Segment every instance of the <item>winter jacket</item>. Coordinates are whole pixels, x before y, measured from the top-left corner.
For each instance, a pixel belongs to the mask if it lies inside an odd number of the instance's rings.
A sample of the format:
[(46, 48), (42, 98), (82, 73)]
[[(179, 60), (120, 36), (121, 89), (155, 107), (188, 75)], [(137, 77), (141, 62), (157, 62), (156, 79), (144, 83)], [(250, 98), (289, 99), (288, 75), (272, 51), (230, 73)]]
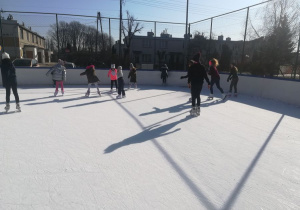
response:
[(110, 79), (113, 80), (117, 80), (117, 69), (113, 68), (115, 69), (110, 69), (108, 73), (108, 76), (110, 76)]
[(14, 66), (10, 59), (7, 58), (2, 60), (1, 70), (2, 80), (3, 87), (6, 87), (6, 85), (12, 85), (17, 84), (16, 73), (15, 67)]
[(93, 83), (100, 82), (99, 78), (95, 75), (95, 66), (93, 65), (89, 65), (91, 66), (87, 66), (85, 71), (80, 74), (81, 75), (86, 75), (88, 80), (88, 83)]
[(117, 70), (117, 77), (118, 79), (122, 77), (123, 77), (123, 71), (121, 70)]
[(168, 67), (164, 66), (162, 66), (161, 69), (161, 78), (166, 77), (168, 77)]
[(208, 74), (211, 75), (211, 80), (220, 79), (220, 76), (216, 67), (212, 66), (210, 66), (210, 70), (209, 70)]
[(51, 68), (50, 69), (46, 74), (48, 77), (50, 73), (51, 75), (52, 73), (52, 79), (56, 81), (66, 81), (66, 69), (63, 65), (57, 64)]
[(189, 67), (188, 72), (188, 83), (191, 83), (192, 87), (194, 83), (197, 84), (203, 84), (203, 80), (205, 79), (209, 86), (210, 84), (210, 83), (204, 66), (201, 64), (197, 62), (195, 62)]
[(238, 71), (237, 67), (233, 66), (230, 71), (230, 73), (227, 79), (227, 81), (231, 80), (232, 79), (237, 79), (238, 77)]
[(132, 83), (136, 83), (137, 81), (137, 79), (136, 68), (132, 68), (129, 73), (128, 78), (130, 78), (130, 82)]

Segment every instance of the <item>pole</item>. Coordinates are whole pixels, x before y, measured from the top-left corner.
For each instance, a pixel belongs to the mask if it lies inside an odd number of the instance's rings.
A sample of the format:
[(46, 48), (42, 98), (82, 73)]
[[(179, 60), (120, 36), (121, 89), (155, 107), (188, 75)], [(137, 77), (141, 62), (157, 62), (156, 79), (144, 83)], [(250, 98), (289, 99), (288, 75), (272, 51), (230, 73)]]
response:
[(112, 48), (111, 43), (112, 45), (111, 40), (112, 42), (111, 37), (111, 20), (109, 17), (109, 39), (110, 49), (110, 53), (112, 50)]
[(59, 46), (60, 45), (59, 42), (59, 37), (58, 33), (59, 29), (58, 24), (58, 14), (56, 14), (56, 19), (57, 33), (57, 45), (58, 51), (57, 55), (58, 55), (58, 60), (60, 56), (59, 55), (60, 55), (60, 51)]
[(155, 69), (156, 59), (156, 20), (154, 23), (154, 66), (153, 66)]
[(122, 0), (120, 0), (120, 19), (119, 34), (119, 65), (121, 65), (121, 35), (122, 21)]
[(96, 56), (98, 52), (98, 22), (100, 14), (100, 12), (97, 12), (97, 24), (96, 37), (96, 47), (95, 52), (96, 50)]
[(249, 12), (249, 7), (247, 7), (247, 13), (245, 26), (244, 39), (243, 43), (242, 56), (241, 63), (243, 64), (244, 63), (244, 59), (245, 55), (244, 56), (245, 52), (245, 46), (247, 31), (248, 22)]
[[(294, 69), (294, 79), (296, 79), (296, 74), (298, 63), (299, 52), (300, 42), (300, 29), (299, 31), (299, 38), (297, 52), (295, 64)], [(299, 81), (300, 79), (300, 71), (299, 73)]]
[(185, 34), (185, 45), (184, 43), (185, 48), (184, 63), (184, 69), (186, 72), (187, 68), (187, 61), (188, 47), (188, 43), (187, 45), (188, 41), (187, 42), (188, 38), (188, 12), (189, 0), (187, 0), (186, 11), (186, 19)]
[(0, 22), (1, 36), (1, 40), (2, 52), (5, 52), (4, 45), (3, 36), (2, 21), (2, 11), (0, 11)]
[(211, 47), (212, 33), (213, 19), (212, 17), (211, 20), (210, 34), (209, 46), (208, 57), (209, 55), (208, 59), (211, 59), (210, 56), (211, 53), (210, 52)]
[(105, 45), (103, 31), (101, 18), (101, 14), (99, 11), (100, 25), (101, 29), (102, 41), (102, 47), (105, 51)]

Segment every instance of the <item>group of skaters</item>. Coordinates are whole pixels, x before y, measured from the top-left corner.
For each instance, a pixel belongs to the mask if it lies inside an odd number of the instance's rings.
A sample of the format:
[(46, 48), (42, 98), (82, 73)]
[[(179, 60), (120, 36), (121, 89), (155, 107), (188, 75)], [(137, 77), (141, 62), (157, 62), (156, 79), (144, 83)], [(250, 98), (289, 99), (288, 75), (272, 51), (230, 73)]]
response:
[[(181, 79), (188, 78), (188, 86), (191, 90), (191, 100), (192, 104), (191, 115), (198, 116), (200, 115), (200, 105), (201, 101), (200, 96), (203, 84), (205, 79), (210, 90), (210, 94), (208, 99), (213, 99), (213, 87), (215, 83), (222, 95), (222, 99), (224, 99), (231, 96), (232, 88), (234, 88), (234, 93), (237, 97), (238, 69), (232, 63), (230, 73), (227, 79), (228, 83), (231, 79), (230, 90), (226, 95), (220, 85), (220, 76), (217, 69), (218, 63), (217, 59), (210, 60), (209, 65), (210, 65), (208, 73), (211, 77), (209, 81), (204, 65), (200, 61), (201, 54), (197, 53), (189, 63), (188, 73), (186, 76), (182, 76)], [(12, 90), (15, 97), (16, 107), (16, 111), (22, 111), (19, 102), (19, 97), (17, 89), (16, 71), (8, 53), (4, 52), (2, 55), (2, 61), (1, 70), (3, 86), (6, 88), (6, 104), (5, 109), (7, 113), (10, 108), (10, 95)], [(123, 76), (122, 65), (115, 68), (115, 64), (111, 64), (111, 67), (108, 72), (108, 77), (110, 77), (111, 83), (111, 89), (110, 91), (112, 94), (114, 85), (118, 93), (116, 99), (125, 98), (126, 96), (124, 86), (125, 84)], [(57, 96), (59, 87), (61, 87), (61, 94), (64, 95), (64, 81), (66, 81), (66, 70), (63, 60), (59, 59), (57, 64), (50, 68), (50, 70), (45, 74), (48, 76), (52, 75), (52, 79), (55, 85), (55, 89), (54, 96)], [(88, 82), (88, 88), (85, 96), (89, 97), (90, 93), (90, 89), (93, 84), (96, 87), (98, 96), (102, 96), (98, 86), (100, 82), (99, 78), (95, 75), (95, 67), (93, 64), (89, 63), (84, 72), (80, 73), (80, 77), (86, 75)], [(130, 78), (129, 90), (133, 84), (135, 89), (137, 87), (137, 73), (136, 69), (132, 63), (130, 63), (130, 71), (127, 78)], [(166, 80), (168, 76), (168, 68), (165, 63), (161, 68), (161, 78), (165, 86)]]
[(234, 95), (237, 96), (238, 71), (237, 67), (233, 64), (231, 64), (230, 74), (227, 79), (227, 83), (231, 80), (230, 88), (228, 94), (225, 94), (223, 90), (220, 85), (220, 76), (217, 67), (219, 65), (218, 60), (214, 58), (209, 61), (209, 69), (208, 74), (212, 77), (209, 81), (206, 70), (204, 66), (200, 60), (202, 54), (198, 53), (192, 57), (194, 58), (188, 62), (188, 66), (189, 64), (188, 73), (186, 76), (182, 76), (181, 79), (188, 78), (188, 85), (191, 90), (191, 96), (192, 108), (190, 112), (193, 116), (200, 116), (200, 105), (201, 101), (200, 96), (204, 80), (204, 78), (207, 83), (209, 91), (210, 89), (210, 94), (207, 100), (212, 100), (214, 96), (212, 95), (214, 94), (213, 87), (215, 83), (222, 95), (222, 99), (224, 100), (228, 97), (230, 97), (232, 92), (232, 88), (234, 87)]

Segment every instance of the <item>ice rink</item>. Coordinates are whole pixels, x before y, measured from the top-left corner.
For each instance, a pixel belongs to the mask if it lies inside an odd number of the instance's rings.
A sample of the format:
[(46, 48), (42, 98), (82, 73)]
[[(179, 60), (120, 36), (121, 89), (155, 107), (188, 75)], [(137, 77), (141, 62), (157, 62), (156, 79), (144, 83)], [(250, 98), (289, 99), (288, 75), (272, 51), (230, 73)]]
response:
[(101, 86), (102, 97), (97, 96), (96, 90), (92, 87), (90, 98), (84, 97), (86, 86), (65, 86), (65, 96), (53, 97), (54, 88), (45, 86), (37, 87), (23, 86), (18, 89), (21, 102), (22, 112), (16, 114), (13, 94), (10, 113), (4, 114), (5, 98), (5, 90), (0, 88), (0, 130), (0, 210), (17, 209), (40, 210), (57, 209), (61, 210), (72, 209), (132, 209), (141, 210), (164, 209), (168, 210), (179, 209), (205, 209), (214, 210), (223, 209), (248, 210), (300, 209), (300, 108), (280, 102), (240, 94), (237, 98), (232, 97), (225, 101), (219, 100), (221, 95), (216, 88), (214, 101), (206, 101), (208, 90), (204, 87), (201, 97), (201, 115), (197, 117), (190, 117), (189, 89), (185, 87), (140, 86), (137, 90), (132, 89), (126, 92), (127, 98), (115, 100), (116, 93), (110, 95), (108, 86)]

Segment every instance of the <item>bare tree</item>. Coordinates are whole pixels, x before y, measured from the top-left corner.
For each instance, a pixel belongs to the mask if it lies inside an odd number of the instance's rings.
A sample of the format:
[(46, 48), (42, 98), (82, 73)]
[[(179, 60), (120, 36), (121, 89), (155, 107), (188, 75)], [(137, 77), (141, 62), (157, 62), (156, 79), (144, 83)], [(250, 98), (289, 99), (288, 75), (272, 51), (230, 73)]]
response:
[(140, 33), (144, 27), (142, 26), (141, 26), (140, 22), (137, 22), (133, 15), (130, 15), (129, 11), (126, 11), (127, 14), (126, 27), (123, 21), (122, 22), (122, 32), (125, 38), (124, 39), (125, 46), (126, 46), (124, 58), (125, 59), (128, 54), (129, 56), (130, 59), (130, 54), (131, 44), (133, 36), (137, 33)]

